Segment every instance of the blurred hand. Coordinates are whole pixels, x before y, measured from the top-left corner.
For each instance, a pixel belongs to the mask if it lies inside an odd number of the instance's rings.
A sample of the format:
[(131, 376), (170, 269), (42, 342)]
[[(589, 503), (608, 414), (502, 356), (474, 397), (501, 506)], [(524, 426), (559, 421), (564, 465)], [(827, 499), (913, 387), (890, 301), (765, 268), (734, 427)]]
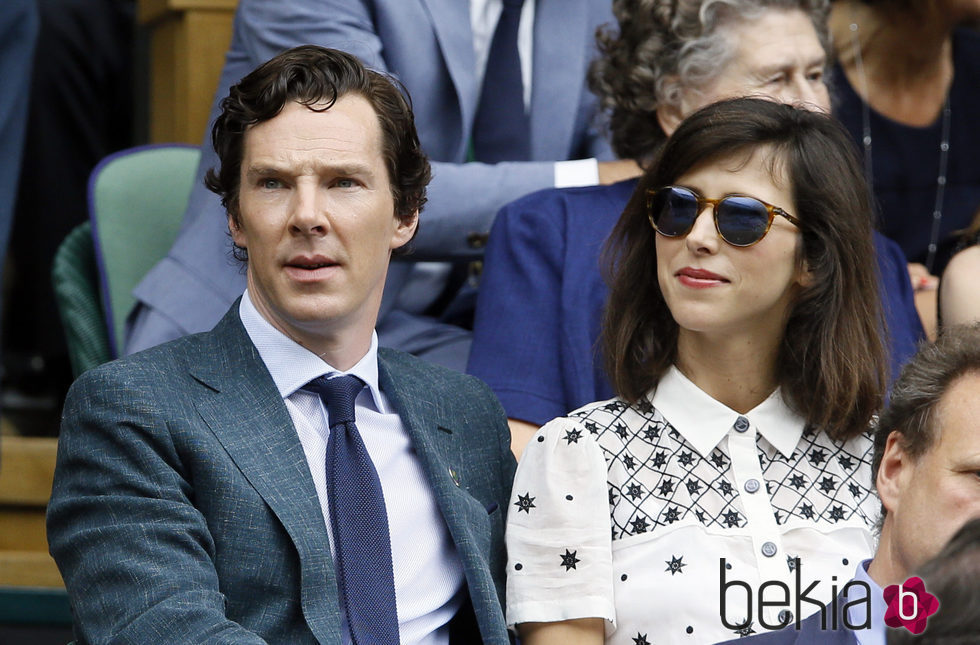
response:
[(931, 274), (923, 264), (919, 263), (908, 263), (908, 269), (911, 283), (914, 291), (929, 291), (936, 290), (939, 285), (939, 278)]

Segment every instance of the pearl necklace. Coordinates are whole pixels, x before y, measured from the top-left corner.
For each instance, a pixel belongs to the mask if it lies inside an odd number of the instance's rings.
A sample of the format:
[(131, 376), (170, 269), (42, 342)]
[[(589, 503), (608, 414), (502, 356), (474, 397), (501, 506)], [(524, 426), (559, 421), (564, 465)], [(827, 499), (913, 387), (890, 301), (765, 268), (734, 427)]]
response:
[[(943, 102), (941, 136), (939, 148), (939, 171), (936, 182), (937, 188), (932, 217), (932, 224), (925, 267), (932, 273), (938, 246), (947, 177), (948, 158), (950, 135), (951, 108), (948, 93)], [(858, 33), (859, 25), (852, 21), (850, 25), (855, 61), (855, 67), (861, 81), (863, 96), (859, 95), (862, 111), (862, 142), (864, 153), (864, 162), (870, 199), (874, 203), (872, 163), (872, 142), (869, 104), (865, 97), (870, 97), (867, 78), (863, 63)]]

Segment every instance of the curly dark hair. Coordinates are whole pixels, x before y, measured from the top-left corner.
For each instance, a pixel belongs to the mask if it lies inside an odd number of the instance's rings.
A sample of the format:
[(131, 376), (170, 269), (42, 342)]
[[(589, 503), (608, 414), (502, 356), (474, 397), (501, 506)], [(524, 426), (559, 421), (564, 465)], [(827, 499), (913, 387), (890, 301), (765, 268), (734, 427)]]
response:
[(683, 90), (700, 88), (716, 78), (724, 70), (734, 53), (735, 43), (724, 36), (724, 28), (730, 24), (754, 20), (768, 10), (801, 10), (809, 16), (829, 60), (831, 51), (827, 20), (829, 9), (829, 0), (613, 0), (613, 11), (618, 23), (618, 30), (603, 26), (597, 30), (596, 37), (601, 56), (590, 65), (588, 86), (597, 96), (607, 119), (613, 148), (620, 157), (648, 161), (667, 137), (657, 121), (657, 108), (661, 105), (679, 105)]
[(882, 405), (888, 367), (882, 340), (886, 324), (881, 310), (872, 236), (872, 213), (861, 165), (849, 134), (831, 116), (762, 99), (742, 98), (718, 102), (699, 110), (685, 120), (667, 142), (640, 181), (604, 249), (607, 279), (611, 286), (603, 323), (603, 343), (608, 373), (617, 393), (632, 404), (655, 386), (677, 357), (678, 326), (667, 305), (657, 278), (655, 234), (648, 219), (646, 194), (650, 188), (669, 185), (693, 168), (746, 155), (763, 147), (768, 152), (770, 173), (785, 172), (794, 197), (793, 212), (801, 222), (801, 258), (812, 276), (812, 283), (801, 291), (792, 308), (781, 340), (775, 374), (786, 402), (814, 427), (825, 430), (833, 439), (846, 440), (867, 431), (873, 415)]
[[(289, 101), (297, 102), (314, 111), (326, 111), (340, 98), (348, 94), (356, 94), (367, 100), (377, 114), (382, 136), (382, 150), (395, 205), (395, 215), (404, 222), (410, 222), (426, 202), (426, 188), (431, 178), (430, 165), (418, 139), (410, 98), (405, 88), (396, 79), (367, 68), (354, 56), (341, 51), (312, 45), (303, 45), (288, 50), (267, 61), (230, 88), (229, 95), (221, 101), (221, 112), (212, 126), (211, 139), (220, 161), (220, 169), (208, 169), (204, 184), (221, 197), (221, 202), (236, 225), (240, 225), (239, 197), (241, 168), (246, 133), (250, 127), (276, 117)], [(247, 261), (247, 250), (236, 246), (234, 253), (239, 260)]]

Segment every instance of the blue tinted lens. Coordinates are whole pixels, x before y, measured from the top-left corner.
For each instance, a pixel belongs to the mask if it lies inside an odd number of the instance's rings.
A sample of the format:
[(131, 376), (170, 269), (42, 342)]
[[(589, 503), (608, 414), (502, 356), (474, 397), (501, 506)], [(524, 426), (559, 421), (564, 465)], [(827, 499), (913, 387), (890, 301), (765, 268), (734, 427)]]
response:
[(679, 236), (687, 234), (691, 229), (698, 214), (698, 199), (691, 191), (682, 188), (670, 187), (658, 191), (654, 196), (652, 203), (652, 215), (658, 231), (665, 236)]
[(769, 214), (765, 205), (754, 198), (738, 196), (725, 197), (718, 205), (716, 215), (719, 232), (726, 242), (736, 246), (747, 246), (758, 242), (766, 233), (769, 223)]

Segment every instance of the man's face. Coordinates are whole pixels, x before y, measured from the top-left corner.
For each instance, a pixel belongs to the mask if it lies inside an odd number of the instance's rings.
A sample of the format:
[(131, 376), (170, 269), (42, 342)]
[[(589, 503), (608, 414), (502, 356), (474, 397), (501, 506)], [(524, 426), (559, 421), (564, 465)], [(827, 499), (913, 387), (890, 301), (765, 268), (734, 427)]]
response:
[(959, 528), (969, 520), (980, 516), (980, 373), (975, 372), (960, 377), (953, 382), (939, 402), (933, 424), (934, 444), (917, 459), (909, 459), (908, 455), (901, 455), (901, 447), (894, 442), (895, 432), (887, 445), (883, 461), (897, 454), (904, 458), (897, 470), (894, 488), (887, 486), (881, 497), (888, 511), (886, 522), (894, 527), (895, 558), (907, 574), (937, 554)]
[(248, 250), (247, 287), (257, 309), (271, 324), (294, 340), (316, 352), (345, 340), (369, 338), (375, 324), (391, 251), (411, 240), (418, 217), (405, 224), (396, 218), (390, 182), (382, 154), (381, 132), (376, 113), (363, 97), (353, 94), (341, 97), (328, 110), (317, 112), (297, 103), (288, 103), (277, 117), (250, 127), (245, 136), (241, 178), (238, 226), (228, 217), (234, 243)]

